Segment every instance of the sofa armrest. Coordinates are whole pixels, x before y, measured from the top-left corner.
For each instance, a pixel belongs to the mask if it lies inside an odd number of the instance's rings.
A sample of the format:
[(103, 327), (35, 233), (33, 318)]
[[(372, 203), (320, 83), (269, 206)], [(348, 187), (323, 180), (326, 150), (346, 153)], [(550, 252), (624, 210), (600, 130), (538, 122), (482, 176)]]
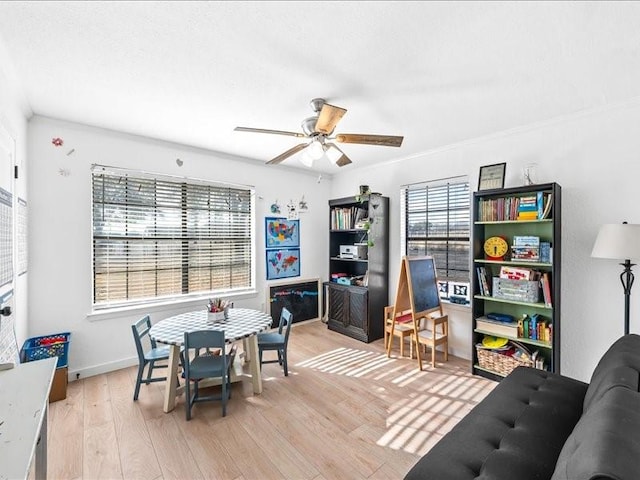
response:
[(640, 393), (618, 387), (609, 390), (585, 412), (566, 442), (559, 457), (552, 480), (594, 479), (628, 480), (637, 480), (640, 474)]

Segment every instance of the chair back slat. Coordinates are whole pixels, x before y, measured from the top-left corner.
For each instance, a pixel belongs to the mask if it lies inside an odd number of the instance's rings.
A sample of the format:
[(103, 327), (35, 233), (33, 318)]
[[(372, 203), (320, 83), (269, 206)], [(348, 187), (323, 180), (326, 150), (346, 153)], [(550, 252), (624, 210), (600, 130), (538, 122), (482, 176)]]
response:
[(285, 346), (287, 345), (290, 331), (293, 320), (293, 316), (291, 312), (285, 307), (283, 307), (281, 314), (280, 322), (279, 327), (279, 333), (282, 334), (284, 329), (285, 342)]
[[(151, 327), (150, 315), (146, 315), (132, 325), (132, 330), (137, 352), (139, 360), (143, 360), (145, 355), (144, 350), (142, 343), (142, 339), (147, 336)], [(149, 339), (152, 344), (152, 347), (155, 348), (154, 342)]]

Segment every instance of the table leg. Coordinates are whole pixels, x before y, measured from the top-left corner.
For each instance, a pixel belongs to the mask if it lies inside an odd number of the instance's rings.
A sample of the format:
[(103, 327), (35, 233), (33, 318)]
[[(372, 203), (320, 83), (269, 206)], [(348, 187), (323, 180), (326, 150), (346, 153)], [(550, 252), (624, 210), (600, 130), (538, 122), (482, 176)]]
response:
[(177, 392), (178, 382), (177, 378), (180, 352), (180, 346), (170, 345), (170, 351), (166, 385), (165, 390), (164, 408), (163, 409), (166, 414), (175, 408), (175, 403)]
[(252, 357), (250, 352), (249, 343), (249, 339), (247, 338), (243, 338), (243, 343), (244, 359), (246, 362), (250, 362)]
[(35, 480), (45, 480), (47, 477), (47, 444), (48, 402), (47, 401), (40, 431), (40, 435), (36, 445), (35, 458)]
[(252, 378), (253, 390), (254, 394), (262, 394), (262, 384), (261, 371), (259, 361), (258, 350), (257, 335), (253, 335), (245, 340), (248, 345), (249, 355), (251, 359), (250, 364), (250, 370)]

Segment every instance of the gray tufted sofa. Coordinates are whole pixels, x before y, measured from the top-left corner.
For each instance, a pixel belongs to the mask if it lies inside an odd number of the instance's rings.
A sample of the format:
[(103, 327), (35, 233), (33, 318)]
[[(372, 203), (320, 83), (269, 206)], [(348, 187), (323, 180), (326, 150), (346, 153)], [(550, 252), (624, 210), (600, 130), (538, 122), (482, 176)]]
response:
[(520, 366), (499, 383), (497, 387), (407, 472), (405, 480), (462, 480), (471, 479), (512, 480), (543, 479), (562, 480), (595, 479), (640, 480), (640, 336), (632, 334), (619, 338), (601, 358), (588, 384), (564, 376)]

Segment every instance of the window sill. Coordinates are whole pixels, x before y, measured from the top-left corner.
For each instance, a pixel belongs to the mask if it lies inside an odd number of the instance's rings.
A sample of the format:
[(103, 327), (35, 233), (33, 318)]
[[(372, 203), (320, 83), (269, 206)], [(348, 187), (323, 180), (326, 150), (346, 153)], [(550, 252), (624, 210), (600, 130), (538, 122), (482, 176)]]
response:
[(443, 309), (450, 310), (458, 310), (464, 312), (468, 312), (471, 308), (471, 303), (467, 304), (462, 304), (450, 302), (446, 300), (442, 300), (441, 302)]
[[(160, 301), (152, 301), (131, 305), (118, 307), (95, 309), (88, 313), (86, 317), (89, 321), (98, 321), (107, 320), (115, 318), (128, 317), (135, 314), (141, 315), (173, 309), (192, 308), (200, 307), (204, 309), (208, 301), (213, 296), (211, 294), (183, 299), (171, 299)], [(233, 301), (249, 298), (254, 298), (259, 292), (254, 289), (232, 294), (224, 295), (224, 298)]]

